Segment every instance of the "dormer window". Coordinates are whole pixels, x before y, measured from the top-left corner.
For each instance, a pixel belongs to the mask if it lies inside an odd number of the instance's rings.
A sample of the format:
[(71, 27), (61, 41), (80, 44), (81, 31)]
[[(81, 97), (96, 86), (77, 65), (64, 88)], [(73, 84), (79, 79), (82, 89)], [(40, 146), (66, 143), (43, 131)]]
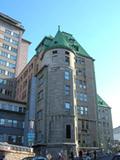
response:
[(57, 44), (59, 42), (55, 41), (54, 40), (54, 44)]
[(57, 50), (55, 50), (51, 52), (54, 54), (57, 54)]
[(71, 54), (67, 51), (65, 51), (65, 54), (67, 55)]

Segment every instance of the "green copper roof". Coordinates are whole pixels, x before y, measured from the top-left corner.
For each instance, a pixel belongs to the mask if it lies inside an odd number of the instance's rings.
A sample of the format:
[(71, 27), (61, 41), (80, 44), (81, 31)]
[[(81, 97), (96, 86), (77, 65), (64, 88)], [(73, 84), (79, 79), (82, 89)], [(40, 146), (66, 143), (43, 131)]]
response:
[(76, 54), (89, 57), (88, 53), (84, 50), (82, 46), (78, 43), (72, 35), (73, 34), (65, 33), (67, 32), (62, 32), (62, 33), (64, 36), (66, 40), (69, 44), (69, 48), (71, 48)]
[(98, 107), (109, 107), (109, 106), (98, 94), (97, 96), (97, 101)]
[(44, 52), (48, 47), (49, 49), (50, 44), (53, 39), (53, 37), (51, 36), (47, 36), (43, 38), (43, 39), (36, 48), (37, 49), (35, 49), (37, 53), (40, 53), (42, 50)]
[(56, 35), (50, 45), (49, 48), (54, 48), (58, 47), (69, 48), (69, 44), (66, 40), (62, 33), (63, 32), (58, 31)]
[(64, 48), (68, 49), (72, 51), (78, 55), (89, 57), (91, 57), (88, 54), (83, 48), (75, 39), (72, 35), (72, 34), (67, 33), (65, 32), (61, 32), (59, 29), (57, 33), (55, 36), (56, 37), (48, 36), (50, 37), (46, 37), (40, 42), (41, 43), (37, 46), (36, 51), (40, 53), (40, 51), (45, 51), (55, 48)]

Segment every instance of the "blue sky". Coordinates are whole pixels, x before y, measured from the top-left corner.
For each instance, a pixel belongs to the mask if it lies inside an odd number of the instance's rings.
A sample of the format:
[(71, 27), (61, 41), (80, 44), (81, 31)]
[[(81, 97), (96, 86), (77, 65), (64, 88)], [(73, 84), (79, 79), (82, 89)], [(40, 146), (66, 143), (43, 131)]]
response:
[(33, 56), (35, 52), (34, 50), (38, 44), (45, 35), (55, 35), (59, 24), (61, 26), (61, 30), (71, 33), (85, 49), (95, 60), (95, 68), (97, 91), (99, 94), (112, 108), (113, 126), (115, 127), (120, 125), (120, 100), (119, 102), (120, 94), (120, 84), (119, 86), (120, 78), (120, 43), (120, 0), (73, 0), (63, 0), (59, 1), (55, 0), (1, 0), (0, 5), (0, 11), (22, 22), (22, 23), (26, 30), (26, 31), (23, 37), (32, 42), (32, 44), (29, 49), (29, 54), (28, 61)]

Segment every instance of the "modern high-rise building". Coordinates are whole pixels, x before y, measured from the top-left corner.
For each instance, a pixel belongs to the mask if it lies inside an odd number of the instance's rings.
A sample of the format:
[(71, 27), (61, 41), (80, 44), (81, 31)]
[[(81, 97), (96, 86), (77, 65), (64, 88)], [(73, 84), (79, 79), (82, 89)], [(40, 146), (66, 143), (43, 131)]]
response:
[[(29, 123), (27, 124), (28, 128), (28, 132), (26, 131), (27, 134), (31, 136), (35, 134), (33, 141), (35, 146), (39, 148), (45, 148), (49, 151), (59, 152), (59, 151), (63, 150), (67, 152), (79, 150), (81, 148), (86, 148), (95, 147), (98, 145), (97, 140), (97, 101), (96, 86), (94, 70), (94, 59), (90, 56), (88, 54), (75, 39), (71, 34), (58, 30), (57, 34), (53, 37), (45, 37), (36, 48), (36, 54), (29, 63), (20, 74), (17, 78), (16, 99), (20, 101), (26, 101), (28, 105), (28, 114), (27, 116)], [(28, 144), (31, 143), (32, 140), (28, 138)]]
[(111, 150), (113, 142), (113, 129), (112, 122), (111, 107), (109, 107), (109, 106), (98, 94), (97, 98), (98, 108), (97, 112), (98, 110), (98, 133), (99, 147), (104, 149), (106, 151)]
[[(7, 80), (9, 81), (10, 78), (14, 78), (18, 76), (19, 72), (20, 73), (27, 63), (28, 46), (30, 45), (30, 42), (22, 38), (25, 30), (23, 26), (20, 24), (22, 23), (2, 13), (0, 13), (0, 97), (6, 97), (13, 98), (13, 94), (11, 88), (9, 88)], [(7, 84), (7, 90), (6, 87), (6, 82)]]
[(30, 44), (30, 42), (22, 38), (23, 34), (25, 30), (23, 26), (20, 24), (22, 23), (2, 13), (0, 13), (0, 77), (3, 78), (12, 78), (17, 76), (25, 66), (27, 62), (27, 59), (28, 47)]

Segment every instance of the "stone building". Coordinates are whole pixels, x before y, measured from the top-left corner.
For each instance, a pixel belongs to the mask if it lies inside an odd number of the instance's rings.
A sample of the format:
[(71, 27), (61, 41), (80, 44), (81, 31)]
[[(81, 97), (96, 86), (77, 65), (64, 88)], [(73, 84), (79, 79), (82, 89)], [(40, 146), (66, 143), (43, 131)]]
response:
[(106, 151), (110, 149), (111, 149), (113, 142), (113, 131), (112, 120), (111, 109), (107, 103), (98, 95), (97, 95), (98, 111), (98, 131), (99, 143), (99, 147), (103, 148)]
[[(110, 119), (111, 113), (110, 107), (96, 94), (96, 86), (94, 68), (94, 60), (82, 47), (71, 34), (58, 30), (55, 36), (45, 36), (36, 49), (36, 53), (27, 65), (27, 52), (30, 42), (22, 38), (22, 36), (25, 30), (21, 23), (2, 13), (0, 13), (0, 95), (2, 103), (1, 107), (2, 111), (1, 126), (4, 130), (1, 130), (0, 137), (6, 141), (10, 139), (17, 144), (17, 136), (21, 136), (21, 144), (23, 144), (23, 131), (24, 133), (24, 144), (29, 146), (34, 145), (39, 150), (46, 150), (52, 152), (58, 152), (63, 151), (69, 154), (70, 150), (76, 152), (80, 149), (96, 147), (103, 144), (105, 148), (108, 141), (110, 145), (112, 138), (112, 134), (111, 130), (112, 126), (112, 120)], [(24, 117), (25, 119), (25, 129), (21, 128), (14, 128), (16, 131), (16, 135), (13, 134), (11, 129), (6, 128), (10, 124), (12, 129), (16, 122), (18, 126), (20, 120), (24, 124)], [(21, 104), (23, 104), (22, 108), (26, 107), (26, 115), (23, 108), (23, 112), (18, 114)], [(107, 114), (108, 119), (103, 119), (104, 112)], [(108, 132), (110, 135), (107, 139), (106, 143), (104, 140)], [(9, 131), (7, 136), (2, 134), (5, 133), (5, 129)], [(100, 125), (104, 134), (99, 134), (101, 130)], [(5, 101), (4, 98), (10, 99)], [(16, 100), (9, 100), (14, 98)], [(19, 131), (20, 135), (17, 134)], [(15, 107), (16, 111), (14, 112)]]
[[(31, 99), (35, 99), (32, 106), (28, 106), (28, 111), (27, 118), (29, 122), (27, 125), (29, 134), (29, 130), (36, 135), (33, 139), (34, 145), (39, 148), (45, 148), (49, 151), (59, 151), (63, 150), (66, 152), (79, 150), (79, 148), (84, 147), (97, 147), (97, 108), (96, 87), (94, 71), (94, 59), (90, 56), (88, 54), (75, 39), (71, 34), (65, 32), (61, 32), (60, 29), (55, 36), (44, 37), (36, 49), (36, 54), (29, 63), (20, 74), (17, 78), (17, 82), (16, 99), (22, 101), (26, 101), (30, 104)], [(30, 88), (34, 89), (36, 93), (30, 92)], [(29, 144), (29, 139), (27, 143)], [(25, 96), (21, 95), (24, 94)], [(29, 127), (32, 126), (33, 128)]]

